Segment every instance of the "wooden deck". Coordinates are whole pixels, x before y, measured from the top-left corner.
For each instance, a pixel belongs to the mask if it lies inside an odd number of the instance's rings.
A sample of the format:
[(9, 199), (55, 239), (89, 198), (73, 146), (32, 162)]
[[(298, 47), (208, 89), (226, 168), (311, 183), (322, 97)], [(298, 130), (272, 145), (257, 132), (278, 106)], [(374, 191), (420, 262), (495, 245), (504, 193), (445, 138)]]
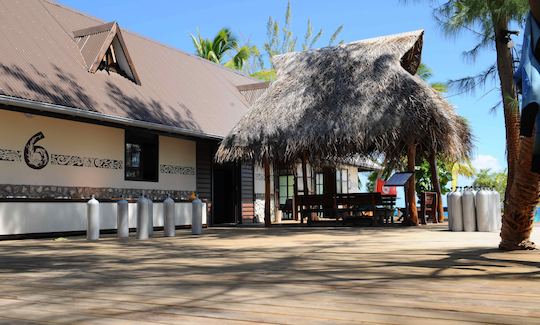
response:
[[(6, 241), (0, 243), (0, 324), (191, 324), (244, 324), (248, 322), (280, 324), (453, 324), (457, 323), (508, 324), (540, 324), (540, 252), (523, 252), (503, 253), (494, 249), (498, 242), (498, 234), (482, 233), (451, 233), (438, 226), (416, 228), (319, 228), (279, 227), (269, 230), (261, 228), (216, 228), (207, 230), (203, 237), (193, 237), (183, 229), (176, 238), (158, 238), (142, 242), (134, 240), (122, 242), (110, 237), (98, 242), (87, 242), (81, 238), (70, 238), (64, 241), (40, 240)], [(540, 239), (538, 227), (535, 231), (536, 242)]]

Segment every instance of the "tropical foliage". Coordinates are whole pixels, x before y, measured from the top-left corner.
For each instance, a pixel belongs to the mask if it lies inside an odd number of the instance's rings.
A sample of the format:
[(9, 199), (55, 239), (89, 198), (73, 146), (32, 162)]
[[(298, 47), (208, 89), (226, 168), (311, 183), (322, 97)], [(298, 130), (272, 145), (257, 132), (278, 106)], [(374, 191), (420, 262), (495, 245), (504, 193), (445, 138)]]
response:
[[(430, 164), (425, 160), (418, 166), (416, 166), (416, 170), (415, 174), (416, 180), (416, 192), (421, 193), (431, 191), (435, 191), (435, 189), (432, 182), (432, 178)], [(441, 189), (441, 194), (444, 195), (450, 191), (448, 185), (452, 180), (452, 174), (447, 164), (439, 160), (437, 164), (437, 171), (439, 176), (439, 180)]]
[[(292, 13), (291, 4), (289, 0), (285, 13), (284, 22), (281, 26), (280, 22), (272, 17), (269, 17), (267, 24), (267, 39), (263, 46), (265, 55), (258, 55), (259, 71), (252, 74), (254, 77), (268, 81), (275, 79), (275, 71), (272, 65), (272, 57), (276, 55), (300, 50), (304, 51), (312, 49), (317, 45), (324, 33), (323, 29), (319, 28), (315, 34), (312, 23), (308, 18), (306, 30), (299, 48), (298, 45), (298, 37), (293, 31), (291, 26), (292, 20)], [(339, 36), (343, 29), (342, 24), (334, 31), (329, 40), (328, 45), (330, 46), (336, 43)], [(269, 62), (270, 68), (266, 67), (266, 62)]]
[(432, 88), (437, 91), (442, 93), (446, 93), (448, 91), (448, 87), (447, 83), (439, 82), (430, 82), (433, 76), (433, 72), (432, 69), (425, 64), (421, 63), (417, 71), (416, 76), (417, 74), (420, 78), (429, 83)]
[(469, 177), (473, 177), (474, 176), (476, 172), (470, 160), (466, 160), (466, 161), (452, 163), (451, 173), (452, 177), (452, 185), (451, 187), (454, 192), (457, 188), (457, 184), (459, 176)]
[(191, 36), (196, 52), (198, 56), (218, 64), (222, 64), (227, 67), (239, 70), (243, 69), (245, 64), (249, 59), (252, 54), (259, 54), (257, 47), (247, 45), (239, 46), (237, 38), (233, 34), (229, 28), (222, 28), (213, 39), (203, 38), (199, 32), (197, 36), (192, 34)]
[[(270, 16), (267, 23), (267, 39), (261, 48), (265, 51), (261, 52), (260, 48), (255, 45), (247, 44), (240, 46), (238, 41), (229, 28), (223, 28), (218, 32), (214, 38), (203, 38), (200, 33), (196, 35), (191, 35), (196, 54), (201, 57), (218, 64), (242, 71), (256, 78), (267, 81), (275, 80), (276, 73), (272, 65), (272, 58), (274, 55), (283, 54), (288, 52), (311, 49), (318, 44), (324, 33), (321, 27), (315, 33), (311, 20), (308, 19), (305, 33), (300, 44), (296, 35), (292, 29), (292, 10), (290, 0), (287, 4), (283, 25), (282, 23)], [(328, 46), (332, 45), (336, 43), (343, 29), (342, 24), (333, 33), (329, 39)]]
[(482, 187), (494, 189), (501, 194), (501, 199), (503, 199), (505, 193), (507, 182), (507, 171), (497, 172), (493, 172), (489, 169), (482, 169), (475, 175), (475, 179), (472, 185), (475, 187)]

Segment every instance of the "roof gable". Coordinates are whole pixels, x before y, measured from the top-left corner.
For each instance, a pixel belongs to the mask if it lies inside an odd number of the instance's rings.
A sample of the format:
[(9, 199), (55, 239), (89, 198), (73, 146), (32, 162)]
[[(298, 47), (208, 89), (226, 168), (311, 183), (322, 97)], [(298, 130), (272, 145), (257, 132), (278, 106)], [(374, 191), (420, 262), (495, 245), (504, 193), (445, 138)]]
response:
[(140, 80), (133, 63), (127, 47), (122, 36), (121, 30), (115, 21), (95, 26), (74, 31), (73, 35), (85, 62), (89, 72), (94, 73), (101, 67), (103, 63), (112, 60), (117, 64), (122, 73), (131, 80), (140, 85)]

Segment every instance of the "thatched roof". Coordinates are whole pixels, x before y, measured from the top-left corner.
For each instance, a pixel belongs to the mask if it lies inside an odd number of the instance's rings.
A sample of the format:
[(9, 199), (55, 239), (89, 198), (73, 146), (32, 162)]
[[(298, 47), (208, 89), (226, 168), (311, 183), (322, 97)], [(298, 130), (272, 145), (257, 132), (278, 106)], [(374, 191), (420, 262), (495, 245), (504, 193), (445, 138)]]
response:
[(415, 74), (420, 62), (423, 37), (423, 30), (407, 33), (371, 39), (305, 52), (289, 53), (275, 57), (273, 62), (277, 71), (277, 78), (223, 141), (216, 155), (217, 161), (236, 161), (259, 160), (266, 157), (275, 162), (290, 163), (305, 155), (312, 162), (324, 160), (333, 161), (357, 154), (383, 154), (388, 162), (396, 161), (403, 156), (408, 143), (415, 142), (419, 144), (419, 153), (430, 151), (456, 158), (467, 156), (471, 148), (471, 135), (467, 125), (448, 102)]

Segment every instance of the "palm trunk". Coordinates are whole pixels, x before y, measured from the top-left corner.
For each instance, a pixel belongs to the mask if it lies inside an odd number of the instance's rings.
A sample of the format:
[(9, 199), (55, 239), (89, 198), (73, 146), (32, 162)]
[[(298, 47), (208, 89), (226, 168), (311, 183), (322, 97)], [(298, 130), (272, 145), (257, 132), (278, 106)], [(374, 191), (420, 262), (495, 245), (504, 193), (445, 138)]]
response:
[(504, 202), (508, 202), (508, 196), (511, 191), (515, 174), (516, 165), (518, 161), (519, 147), (519, 136), (520, 114), (518, 109), (516, 93), (513, 77), (513, 58), (506, 39), (506, 30), (508, 30), (508, 20), (504, 17), (498, 17), (493, 14), (493, 24), (494, 22), (497, 59), (497, 66), (502, 95), (506, 134), (507, 158), (508, 169), (507, 188)]
[(407, 165), (408, 172), (412, 172), (413, 174), (409, 180), (407, 184), (407, 189), (406, 193), (408, 205), (408, 220), (403, 221), (409, 224), (417, 226), (419, 225), (418, 214), (416, 203), (416, 194), (415, 187), (416, 183), (415, 176), (416, 147), (416, 144), (408, 144), (407, 156), (408, 160)]
[(265, 189), (265, 198), (264, 215), (265, 227), (270, 227), (271, 225), (271, 209), (270, 188), (270, 165), (267, 157), (264, 160), (264, 167)]
[[(497, 62), (504, 107), (508, 162), (508, 178), (505, 201), (500, 248), (506, 250), (529, 249), (534, 248), (534, 244), (529, 240), (534, 219), (534, 214), (538, 200), (540, 176), (531, 172), (532, 155), (534, 144), (534, 137), (519, 139), (519, 131), (520, 119), (514, 83), (512, 78), (513, 70), (512, 56), (505, 39), (505, 32), (508, 28), (508, 20), (500, 16), (498, 20), (493, 14), (496, 40)], [(532, 6), (534, 16), (538, 16), (538, 6)], [(537, 1), (531, 2), (537, 5)]]
[(429, 160), (431, 172), (431, 180), (434, 190), (437, 194), (437, 205), (438, 222), (444, 222), (444, 210), (442, 200), (442, 193), (439, 178), (437, 165), (437, 161), (435, 153), (432, 153)]
[(535, 245), (529, 239), (533, 227), (534, 215), (538, 201), (540, 175), (531, 171), (534, 142), (534, 137), (522, 138), (520, 149), (519, 162), (517, 167), (513, 185), (511, 188), (511, 192), (507, 195), (508, 201), (505, 206), (501, 234), (501, 239), (500, 248), (506, 250), (534, 249)]

